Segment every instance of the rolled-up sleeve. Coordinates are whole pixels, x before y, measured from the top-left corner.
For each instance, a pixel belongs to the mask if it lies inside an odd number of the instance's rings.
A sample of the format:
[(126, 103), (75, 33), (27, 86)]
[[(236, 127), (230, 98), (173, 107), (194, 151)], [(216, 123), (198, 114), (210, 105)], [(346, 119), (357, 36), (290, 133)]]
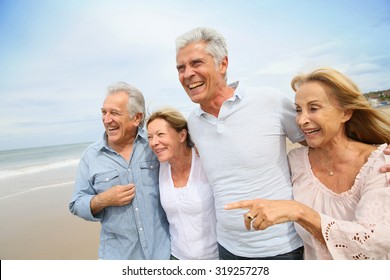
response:
[(75, 182), (75, 188), (69, 206), (70, 212), (86, 220), (91, 221), (100, 221), (103, 215), (103, 211), (94, 216), (91, 211), (90, 204), (93, 197), (96, 193), (93, 187), (89, 178), (89, 166), (87, 162), (88, 158), (85, 153), (80, 161)]

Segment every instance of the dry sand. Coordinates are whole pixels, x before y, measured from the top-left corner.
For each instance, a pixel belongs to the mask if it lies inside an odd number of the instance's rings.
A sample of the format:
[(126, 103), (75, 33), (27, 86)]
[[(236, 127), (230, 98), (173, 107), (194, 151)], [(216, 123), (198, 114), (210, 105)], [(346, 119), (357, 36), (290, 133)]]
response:
[(387, 113), (390, 119), (390, 106), (385, 106), (387, 107), (382, 107), (379, 109)]
[(69, 260), (98, 259), (97, 255), (99, 240), (100, 224), (91, 222), (85, 221), (71, 214), (68, 209), (68, 205), (73, 189), (73, 184), (68, 184), (53, 188), (41, 189), (6, 198), (0, 200), (0, 219), (1, 223), (0, 236), (0, 259), (5, 260)]

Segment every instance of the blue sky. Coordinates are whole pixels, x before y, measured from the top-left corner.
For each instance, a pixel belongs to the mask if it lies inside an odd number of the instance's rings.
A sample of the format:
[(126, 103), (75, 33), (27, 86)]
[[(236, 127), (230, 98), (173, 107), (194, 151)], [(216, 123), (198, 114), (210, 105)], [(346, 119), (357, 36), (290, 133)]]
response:
[(191, 103), (178, 81), (176, 68), (174, 40), (177, 36), (195, 27), (206, 26), (220, 31), (226, 38), (229, 50), (228, 81), (240, 80), (242, 84), (250, 86), (264, 86), (276, 88), (292, 95), (289, 84), (292, 77), (299, 72), (308, 71), (320, 66), (331, 66), (349, 75), (364, 92), (390, 88), (390, 0), (357, 1), (339, 0), (318, 1), (258, 0), (237, 1), (227, 0), (168, 1), (96, 0), (85, 1), (77, 0), (58, 1), (42, 0), (0, 0), (0, 150), (81, 142), (91, 142), (101, 136), (103, 129), (100, 116), (100, 108), (105, 96), (107, 86), (113, 82), (122, 80), (134, 85), (144, 93), (149, 112), (166, 105), (175, 106), (186, 115), (195, 105)]

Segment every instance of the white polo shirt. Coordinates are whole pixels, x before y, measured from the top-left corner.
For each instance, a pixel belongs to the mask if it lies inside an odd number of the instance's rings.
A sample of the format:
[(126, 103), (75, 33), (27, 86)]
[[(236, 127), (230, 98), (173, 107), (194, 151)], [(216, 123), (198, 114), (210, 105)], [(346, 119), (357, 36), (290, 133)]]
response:
[(291, 200), (293, 196), (286, 150), (286, 137), (295, 142), (305, 140), (295, 121), (295, 107), (291, 99), (277, 91), (270, 89), (261, 89), (255, 88), (243, 90), (237, 88), (238, 82), (229, 86), (236, 88), (234, 96), (224, 102), (217, 118), (198, 108), (191, 113), (188, 120), (189, 130), (191, 137), (198, 149), (203, 166), (213, 190), (217, 217), (217, 238), (219, 243), (234, 255), (252, 258), (273, 256), (286, 253), (300, 247), (302, 243), (291, 222), (272, 226), (262, 231), (247, 231), (244, 226), (243, 215), (249, 210), (224, 210), (225, 204), (237, 201), (257, 198)]

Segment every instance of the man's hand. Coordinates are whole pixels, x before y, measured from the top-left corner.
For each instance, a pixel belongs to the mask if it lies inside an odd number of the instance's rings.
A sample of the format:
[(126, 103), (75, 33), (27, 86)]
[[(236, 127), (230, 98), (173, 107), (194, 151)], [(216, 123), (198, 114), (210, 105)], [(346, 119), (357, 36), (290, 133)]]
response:
[(116, 185), (99, 194), (94, 196), (91, 201), (90, 205), (92, 214), (94, 215), (99, 212), (105, 208), (109, 206), (123, 206), (129, 204), (133, 199), (135, 195), (135, 188), (134, 184), (129, 184), (127, 185)]

